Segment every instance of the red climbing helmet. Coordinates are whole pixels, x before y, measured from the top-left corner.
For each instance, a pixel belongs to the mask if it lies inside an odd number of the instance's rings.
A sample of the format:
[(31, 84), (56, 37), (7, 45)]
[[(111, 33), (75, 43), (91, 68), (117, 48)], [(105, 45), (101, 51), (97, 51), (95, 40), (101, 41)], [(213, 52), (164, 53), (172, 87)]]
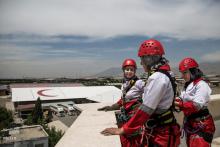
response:
[(188, 57), (186, 58), (184, 58), (179, 64), (179, 71), (182, 72), (191, 68), (194, 68), (199, 67), (198, 63), (192, 58)]
[(135, 60), (131, 59), (125, 59), (122, 65), (122, 69), (126, 66), (134, 66), (136, 70), (136, 68), (137, 68)]
[(162, 44), (158, 41), (154, 39), (148, 39), (150, 40), (145, 40), (141, 45), (139, 48), (138, 55), (140, 57), (147, 55), (159, 55), (161, 56), (165, 54), (164, 51)]

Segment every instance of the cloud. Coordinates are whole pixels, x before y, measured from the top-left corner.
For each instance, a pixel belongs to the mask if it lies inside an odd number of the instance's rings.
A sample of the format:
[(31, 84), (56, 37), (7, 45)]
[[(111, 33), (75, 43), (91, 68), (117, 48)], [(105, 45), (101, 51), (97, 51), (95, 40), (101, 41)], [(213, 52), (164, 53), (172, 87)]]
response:
[(54, 36), (45, 35), (30, 34), (17, 33), (13, 34), (0, 34), (0, 43), (12, 43), (16, 44), (21, 43), (32, 44), (37, 43), (35, 44), (42, 43), (56, 43), (60, 42), (65, 43), (91, 43), (93, 42), (106, 40), (106, 38), (100, 38), (96, 37), (92, 38), (80, 36), (64, 36), (66, 35)]
[(79, 60), (87, 58), (91, 58), (93, 60), (102, 58), (102, 57), (99, 53), (91, 51), (92, 52), (84, 51), (83, 53), (82, 49), (75, 47), (77, 48), (67, 48), (63, 47), (59, 48), (53, 48), (53, 46), (49, 45), (19, 45), (15, 44), (1, 43), (0, 46), (0, 61), (3, 62), (26, 62), (42, 60), (46, 63), (47, 61), (51, 61), (60, 60), (60, 61), (68, 59), (68, 60), (71, 59)]
[(66, 0), (50, 0), (44, 1), (26, 0), (14, 1), (2, 0), (0, 7), (0, 34), (8, 34), (21, 33), (47, 35), (51, 36), (62, 35), (71, 35), (95, 37), (101, 38), (131, 35), (137, 35), (156, 36), (158, 35), (167, 36), (180, 39), (195, 39), (220, 38), (220, 27), (219, 12), (220, 14), (219, 2), (211, 0), (210, 1), (202, 0), (181, 0), (173, 1), (169, 0), (165, 1), (159, 0), (141, 0), (137, 1), (129, 0), (113, 0), (109, 1), (97, 0), (89, 1), (73, 0), (72, 1)]
[(85, 58), (60, 59), (62, 58), (51, 60), (52, 59), (36, 60), (31, 60), (28, 62), (24, 61), (14, 62), (11, 60), (7, 60), (3, 62), (0, 63), (0, 67), (5, 70), (1, 70), (0, 77), (3, 78), (17, 78), (28, 77), (41, 78), (46, 77), (44, 78), (51, 77), (63, 77), (80, 78), (98, 73), (111, 67), (111, 65), (118, 65), (117, 61), (102, 60), (93, 58), (87, 58), (83, 57)]
[(0, 76), (2, 78), (11, 78), (34, 77), (38, 78), (47, 77), (60, 77), (64, 76), (66, 77), (77, 78), (95, 74), (104, 70), (121, 64), (119, 62), (117, 59), (113, 60), (101, 56), (95, 52), (81, 52), (80, 49), (67, 48), (57, 49), (51, 48), (51, 46), (20, 46), (12, 44), (0, 44), (0, 65), (1, 69)]
[(204, 56), (201, 57), (201, 60), (205, 62), (216, 62), (220, 61), (220, 51), (216, 51), (216, 52), (209, 53), (204, 55)]

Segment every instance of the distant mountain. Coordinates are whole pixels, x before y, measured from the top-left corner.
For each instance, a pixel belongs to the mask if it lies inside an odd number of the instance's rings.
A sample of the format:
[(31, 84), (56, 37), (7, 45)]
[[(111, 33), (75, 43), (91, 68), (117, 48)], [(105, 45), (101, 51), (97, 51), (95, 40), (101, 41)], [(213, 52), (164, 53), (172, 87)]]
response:
[(206, 74), (220, 74), (220, 62), (215, 62), (213, 63), (201, 63), (200, 66), (201, 70)]
[(122, 72), (121, 68), (110, 68), (106, 70), (99, 73), (93, 76), (98, 77), (109, 77), (122, 76)]
[[(215, 62), (213, 63), (200, 63), (200, 67), (201, 69), (204, 73), (204, 74), (208, 75), (217, 74), (215, 75), (220, 75), (220, 62)], [(110, 68), (102, 72), (98, 73), (96, 75), (90, 76), (93, 77), (121, 77), (123, 76), (121, 68)], [(173, 67), (172, 70), (176, 75), (180, 75), (178, 68), (179, 67)], [(142, 75), (144, 72), (144, 70), (142, 68), (138, 68), (137, 73), (138, 76)]]
[[(98, 73), (97, 74), (92, 76), (93, 77), (122, 77), (123, 75), (122, 69), (120, 68), (110, 68), (102, 72)], [(138, 68), (137, 71), (137, 75), (143, 74), (144, 72), (145, 71), (141, 68)]]

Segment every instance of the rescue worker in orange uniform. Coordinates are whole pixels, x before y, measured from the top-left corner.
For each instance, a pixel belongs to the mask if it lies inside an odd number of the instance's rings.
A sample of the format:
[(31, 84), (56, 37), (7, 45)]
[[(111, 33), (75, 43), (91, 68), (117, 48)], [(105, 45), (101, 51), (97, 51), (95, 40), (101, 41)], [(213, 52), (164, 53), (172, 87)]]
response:
[[(118, 110), (120, 109), (119, 113), (117, 112), (116, 111), (116, 115), (118, 127), (120, 127), (130, 119), (134, 114), (137, 109), (141, 104), (142, 102), (142, 98), (143, 90), (145, 82), (140, 79), (136, 76), (136, 72), (137, 66), (135, 60), (131, 59), (125, 59), (122, 65), (122, 68), (124, 76), (123, 83), (121, 88), (122, 92), (122, 95), (118, 102), (110, 106), (106, 106), (98, 109), (100, 111), (105, 111)], [(123, 147), (130, 147), (141, 139), (141, 135), (138, 131), (130, 135), (121, 135), (120, 137), (121, 143)]]
[(210, 98), (211, 90), (209, 86), (202, 78), (203, 73), (202, 72), (199, 68), (199, 66), (197, 62), (192, 58), (185, 58), (180, 62), (179, 66), (179, 70), (182, 74), (182, 78), (185, 80), (185, 84), (183, 90), (180, 95), (181, 96), (176, 98), (175, 105), (180, 108), (179, 109), (183, 111), (185, 117), (184, 118), (183, 128), (186, 135), (186, 140), (187, 146), (192, 147), (198, 146), (199, 147), (207, 147), (211, 146), (212, 138), (213, 140), (213, 135), (215, 131), (215, 127), (213, 119), (208, 109), (208, 105)]
[(147, 146), (175, 147), (177, 147), (180, 143), (180, 128), (175, 119), (172, 108), (174, 99), (175, 91), (175, 84), (174, 79), (171, 75), (170, 67), (167, 60), (163, 57), (164, 51), (162, 44), (158, 41), (153, 39), (149, 39), (142, 43), (139, 49), (138, 55), (141, 59), (141, 63), (144, 69), (148, 74), (148, 79), (144, 89), (143, 102), (133, 117), (126, 123), (120, 128), (107, 128), (100, 132), (104, 135), (117, 135), (130, 134), (142, 128), (142, 138), (137, 146), (136, 144), (132, 147)]

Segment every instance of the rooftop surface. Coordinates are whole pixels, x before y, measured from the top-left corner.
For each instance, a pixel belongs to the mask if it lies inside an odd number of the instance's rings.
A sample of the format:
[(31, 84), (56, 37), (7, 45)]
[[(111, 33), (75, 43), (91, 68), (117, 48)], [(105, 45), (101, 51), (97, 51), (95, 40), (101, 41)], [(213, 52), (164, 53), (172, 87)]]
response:
[(61, 139), (56, 146), (57, 147), (68, 147), (72, 146), (89, 147), (93, 146), (96, 147), (104, 147), (102, 146), (109, 147), (118, 147), (121, 145), (119, 136), (104, 136), (99, 133), (105, 128), (110, 127), (117, 127), (116, 122), (115, 116), (113, 111), (105, 112), (101, 111), (97, 111), (97, 108), (99, 108), (110, 104), (98, 103), (94, 103), (92, 104), (78, 104), (77, 106), (83, 110), (83, 111), (76, 120), (70, 128), (69, 128)]
[(48, 135), (42, 128), (41, 126), (37, 125), (33, 126), (20, 127), (18, 128), (5, 130), (5, 131), (9, 131), (9, 136), (7, 136), (3, 137), (3, 138), (2, 142), (0, 142), (1, 143), (7, 143), (19, 141), (28, 140), (37, 139), (43, 137), (47, 137)]
[(12, 88), (12, 102), (31, 101), (36, 101), (39, 96), (42, 100), (59, 100), (79, 98), (88, 98), (88, 99), (100, 102), (108, 102), (112, 103), (116, 102), (121, 95), (121, 90), (113, 86), (82, 86), (78, 87), (41, 87), (21, 88)]
[(79, 83), (61, 83), (63, 84), (57, 83), (19, 83), (15, 84), (10, 84), (10, 88), (23, 88), (38, 87), (75, 87), (84, 86), (83, 84)]

